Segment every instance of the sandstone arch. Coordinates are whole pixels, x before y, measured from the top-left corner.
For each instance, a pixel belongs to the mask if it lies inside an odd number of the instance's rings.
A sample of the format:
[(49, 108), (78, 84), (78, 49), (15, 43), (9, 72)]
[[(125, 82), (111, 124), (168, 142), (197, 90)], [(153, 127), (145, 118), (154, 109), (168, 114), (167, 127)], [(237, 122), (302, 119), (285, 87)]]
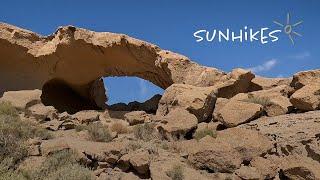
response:
[(24, 29), (3, 23), (0, 23), (0, 85), (0, 93), (9, 90), (14, 90), (42, 88), (45, 84), (51, 86), (56, 85), (60, 87), (61, 83), (56, 84), (56, 82), (61, 82), (88, 102), (92, 102), (101, 107), (101, 99), (99, 100), (92, 91), (105, 91), (97, 86), (95, 82), (101, 77), (116, 76), (135, 76), (147, 80), (164, 89), (175, 83), (183, 83), (198, 86), (206, 86), (213, 85), (223, 77), (225, 73), (213, 68), (201, 66), (193, 62), (186, 57), (166, 50), (162, 50), (155, 45), (139, 40), (130, 37), (126, 35), (106, 32), (95, 32), (71, 26), (61, 27), (53, 34), (48, 36), (42, 36)]

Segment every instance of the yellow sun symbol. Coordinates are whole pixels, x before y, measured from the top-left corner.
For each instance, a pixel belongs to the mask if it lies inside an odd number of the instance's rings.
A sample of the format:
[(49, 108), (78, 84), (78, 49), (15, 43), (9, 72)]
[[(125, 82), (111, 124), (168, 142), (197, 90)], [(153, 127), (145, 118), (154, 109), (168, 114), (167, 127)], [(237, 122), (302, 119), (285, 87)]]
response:
[(281, 27), (285, 28), (284, 29), (285, 34), (287, 34), (292, 43), (293, 44), (294, 44), (293, 35), (294, 34), (301, 37), (302, 35), (294, 31), (293, 28), (301, 24), (302, 24), (303, 21), (299, 21), (299, 22), (292, 24), (294, 25), (290, 24), (290, 15), (291, 14), (287, 13), (287, 20), (286, 25), (282, 24), (277, 21), (273, 21), (273, 22)]

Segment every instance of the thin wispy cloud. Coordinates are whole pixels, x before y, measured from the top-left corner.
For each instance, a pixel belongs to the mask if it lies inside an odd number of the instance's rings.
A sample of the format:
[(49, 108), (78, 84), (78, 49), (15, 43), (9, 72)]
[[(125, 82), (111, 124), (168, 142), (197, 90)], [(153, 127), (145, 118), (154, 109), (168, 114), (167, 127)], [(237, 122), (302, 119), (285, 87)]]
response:
[(143, 98), (147, 95), (148, 90), (147, 85), (145, 81), (146, 80), (140, 79), (139, 80), (139, 89), (140, 97)]
[(276, 59), (272, 59), (270, 60), (269, 60), (260, 65), (253, 67), (249, 68), (248, 70), (249, 70), (255, 73), (268, 71), (272, 69), (277, 63), (277, 60)]
[(303, 52), (295, 54), (288, 56), (290, 59), (294, 59), (301, 60), (308, 58), (312, 55), (311, 54), (309, 51), (304, 51), (306, 52)]

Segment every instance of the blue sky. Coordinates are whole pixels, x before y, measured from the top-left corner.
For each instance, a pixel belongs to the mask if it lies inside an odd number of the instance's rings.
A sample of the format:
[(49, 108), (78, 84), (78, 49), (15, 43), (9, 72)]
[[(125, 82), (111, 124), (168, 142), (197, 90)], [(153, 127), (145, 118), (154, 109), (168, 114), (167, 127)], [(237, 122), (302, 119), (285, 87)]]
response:
[[(320, 52), (319, 47), (320, 35), (320, 1), (316, 0), (263, 0), (259, 1), (243, 0), (235, 0), (213, 1), (207, 0), (191, 1), (165, 0), (161, 1), (145, 0), (136, 1), (122, 0), (113, 1), (55, 0), (44, 0), (23, 1), (13, 0), (7, 1), (3, 0), (0, 7), (0, 21), (8, 23), (31, 30), (43, 35), (48, 35), (54, 32), (58, 26), (69, 24), (97, 31), (119, 32), (156, 44), (162, 48), (180, 53), (203, 65), (212, 66), (227, 71), (236, 67), (251, 68), (259, 75), (270, 77), (287, 77), (299, 71), (320, 68)], [(229, 29), (237, 32), (245, 26), (258, 30), (263, 27), (267, 27), (271, 29), (282, 29), (272, 22), (276, 20), (282, 23), (286, 23), (286, 16), (289, 11), (291, 15), (291, 22), (297, 22), (303, 19), (303, 24), (297, 26), (294, 30), (300, 33), (302, 37), (294, 36), (295, 45), (292, 45), (286, 33), (278, 33), (279, 40), (272, 43), (263, 44), (256, 42), (252, 43), (226, 42), (197, 42), (192, 33), (200, 29), (214, 30), (212, 29), (222, 30)], [(107, 78), (108, 92), (111, 104), (115, 102), (128, 102), (134, 100), (142, 101), (149, 98), (156, 93), (162, 92), (162, 90), (147, 82), (136, 78)]]

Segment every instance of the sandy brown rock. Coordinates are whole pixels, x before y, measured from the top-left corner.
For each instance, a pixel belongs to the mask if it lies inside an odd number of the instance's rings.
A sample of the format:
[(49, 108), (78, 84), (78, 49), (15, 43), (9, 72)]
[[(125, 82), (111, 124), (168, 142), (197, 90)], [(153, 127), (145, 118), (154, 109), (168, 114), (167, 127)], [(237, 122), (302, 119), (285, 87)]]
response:
[(29, 90), (15, 91), (11, 91), (5, 92), (1, 98), (0, 97), (0, 102), (2, 101), (6, 101), (11, 103), (13, 106), (19, 110), (24, 110), (29, 107), (33, 105), (37, 104), (41, 102), (40, 97), (42, 92), (40, 92), (42, 91), (37, 89), (35, 90)]
[(249, 91), (253, 91), (266, 90), (282, 85), (287, 85), (289, 86), (292, 80), (292, 78), (268, 78), (257, 76), (253, 79), (252, 80), (249, 89)]
[(167, 88), (159, 102), (159, 106), (157, 111), (157, 115), (164, 116), (173, 110), (177, 108), (181, 109), (185, 109), (196, 116), (200, 122), (207, 120), (211, 115), (213, 111), (216, 98), (214, 94), (214, 89), (209, 87), (198, 87), (190, 85), (180, 84), (174, 84), (168, 88)]
[(293, 75), (293, 80), (292, 78), (291, 86), (295, 88), (295, 89), (299, 89), (308, 84), (313, 83), (320, 83), (320, 69), (316, 69), (316, 70), (305, 71), (299, 72)]
[(263, 110), (263, 106), (256, 104), (242, 101), (232, 100), (234, 101), (229, 101), (225, 106), (218, 111), (216, 113), (215, 118), (222, 123), (227, 127), (234, 127), (240, 124), (248, 122), (260, 116)]
[(293, 114), (284, 115), (273, 117), (266, 117), (260, 118), (249, 123), (238, 126), (241, 128), (251, 129), (256, 130), (270, 139), (276, 145), (274, 152), (280, 156), (286, 156), (294, 154), (299, 154), (302, 156), (308, 156), (315, 159), (320, 156), (320, 152), (315, 149), (319, 149), (320, 146), (316, 143), (319, 136), (320, 122), (320, 111), (312, 111), (307, 113)]
[(65, 149), (72, 149), (78, 154), (80, 158), (88, 163), (92, 163), (92, 158), (94, 158), (94, 161), (100, 162), (105, 162), (112, 166), (118, 161), (122, 154), (121, 154), (125, 149), (128, 143), (124, 142), (113, 142), (107, 143), (87, 141), (83, 140), (73, 137), (62, 137), (49, 140), (43, 141), (40, 147), (42, 155), (46, 156), (53, 153), (53, 152)]
[(194, 115), (183, 109), (175, 109), (170, 112), (170, 113), (163, 117), (161, 117), (161, 124), (157, 127), (160, 132), (164, 137), (169, 139), (171, 137), (169, 136), (178, 137), (183, 137), (189, 132), (195, 129), (196, 129), (198, 121), (196, 117)]
[(101, 114), (102, 113), (94, 110), (85, 110), (83, 111), (77, 112), (76, 114), (72, 115), (72, 119), (82, 124), (87, 124), (91, 122), (98, 121), (99, 119), (99, 117)]
[(238, 69), (234, 69), (224, 77), (226, 79), (221, 79), (220, 82), (215, 85), (214, 86), (216, 90), (216, 96), (219, 97), (226, 98), (230, 98), (234, 96), (239, 93), (244, 93), (249, 91), (250, 84), (251, 80), (256, 76), (251, 72), (243, 69), (237, 68)]
[(241, 179), (250, 180), (256, 180), (263, 179), (262, 176), (255, 167), (243, 166), (242, 166), (237, 170), (236, 169), (235, 174), (241, 178)]
[[(183, 83), (198, 86), (210, 86), (220, 81), (221, 77), (225, 76), (225, 73), (213, 68), (201, 66), (193, 62), (186, 57), (169, 51), (163, 50), (154, 45), (125, 35), (105, 32), (95, 32), (71, 26), (61, 27), (52, 35), (44, 37), (32, 32), (4, 23), (0, 23), (0, 36), (1, 42), (0, 47), (1, 61), (0, 76), (6, 78), (1, 78), (0, 82), (1, 86), (0, 92), (11, 90), (32, 89), (41, 88), (46, 84), (51, 84), (62, 90), (54, 93), (63, 95), (63, 88), (72, 90), (90, 102), (95, 101), (95, 94), (90, 93), (95, 81), (101, 77), (116, 76), (136, 76), (147, 80), (162, 88), (166, 88), (175, 83)], [(64, 102), (71, 105), (73, 101)], [(99, 100), (95, 105), (101, 105)]]
[(315, 110), (320, 108), (320, 84), (308, 84), (303, 87), (295, 92), (290, 98), (290, 102), (297, 108), (301, 110), (306, 111)]
[(249, 102), (262, 105), (264, 108), (264, 110), (268, 116), (276, 116), (285, 114), (289, 113), (293, 110), (293, 106), (290, 101), (288, 97), (292, 93), (293, 89), (290, 87), (286, 85), (281, 85), (270, 89), (251, 92), (249, 93), (242, 93), (238, 94), (231, 99), (236, 100), (237, 100)]
[(27, 116), (31, 116), (35, 117), (38, 121), (47, 121), (51, 120), (58, 119), (58, 113), (56, 109), (52, 106), (46, 106), (41, 103), (34, 105), (28, 108), (27, 109), (25, 113)]
[(151, 119), (150, 115), (149, 115), (144, 111), (133, 111), (128, 113), (127, 112), (124, 116), (124, 118), (129, 124), (130, 125), (134, 125), (143, 123), (148, 122), (150, 122), (150, 117)]
[(263, 136), (259, 133), (251, 130), (249, 131), (238, 128), (232, 128), (219, 132), (217, 137), (213, 138), (209, 136), (204, 137), (197, 142), (196, 140), (192, 140), (181, 142), (181, 149), (185, 150), (188, 154), (188, 161), (196, 167), (202, 169), (209, 169), (215, 172), (222, 172), (227, 173), (234, 172), (235, 170), (240, 168), (241, 163), (245, 160), (251, 160), (251, 159), (269, 151), (273, 146), (271, 142), (267, 138)]

